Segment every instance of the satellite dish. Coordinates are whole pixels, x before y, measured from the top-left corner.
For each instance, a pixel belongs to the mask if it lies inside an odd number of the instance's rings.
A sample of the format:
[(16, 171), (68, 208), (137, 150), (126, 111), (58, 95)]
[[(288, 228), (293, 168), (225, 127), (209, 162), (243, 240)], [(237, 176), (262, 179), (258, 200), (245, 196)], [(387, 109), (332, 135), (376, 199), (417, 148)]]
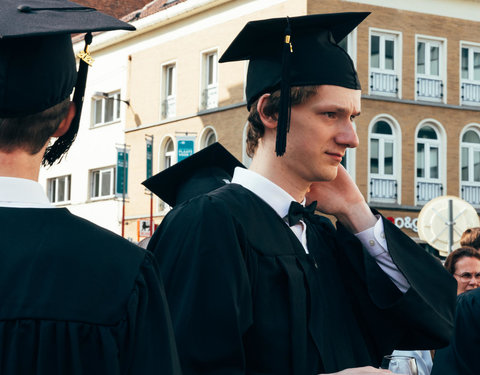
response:
[[(475, 209), (467, 202), (455, 196), (442, 196), (431, 200), (423, 207), (419, 214), (417, 224), (419, 237), (433, 247), (439, 251), (441, 256), (448, 256), (450, 250), (460, 247), (460, 240), (461, 236), (466, 229), (480, 226), (480, 222), (479, 217)], [(451, 220), (453, 236), (450, 239), (450, 224), (449, 201), (452, 201), (452, 213)], [(449, 248), (450, 242), (452, 240), (452, 249)]]

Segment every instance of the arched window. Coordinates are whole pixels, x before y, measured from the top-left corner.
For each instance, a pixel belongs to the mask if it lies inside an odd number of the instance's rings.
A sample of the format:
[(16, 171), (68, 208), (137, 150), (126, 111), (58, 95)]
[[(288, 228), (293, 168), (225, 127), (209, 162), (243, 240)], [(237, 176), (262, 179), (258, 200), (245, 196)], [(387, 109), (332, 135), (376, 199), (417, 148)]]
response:
[(200, 138), (200, 149), (206, 148), (216, 142), (217, 142), (217, 136), (214, 129), (212, 127), (208, 127), (204, 129), (202, 134)]
[[(170, 137), (165, 137), (161, 144), (163, 145), (160, 149), (160, 170), (166, 169), (175, 164), (176, 163), (175, 150), (174, 140)], [(169, 211), (171, 208), (168, 204), (159, 198), (158, 199), (157, 203), (157, 208), (158, 212), (163, 214)]]
[(416, 194), (417, 204), (424, 204), (432, 199), (442, 195), (443, 190), (442, 177), (441, 158), (442, 152), (440, 136), (438, 131), (433, 124), (428, 123), (419, 128), (416, 138)]
[(396, 139), (393, 126), (385, 119), (376, 120), (370, 130), (370, 156), (369, 161), (370, 183), (370, 197), (372, 200), (386, 202), (397, 202), (397, 172), (396, 143)]
[(476, 206), (480, 206), (480, 131), (475, 128), (471, 128), (462, 135), (461, 142), (461, 195), (464, 200)]

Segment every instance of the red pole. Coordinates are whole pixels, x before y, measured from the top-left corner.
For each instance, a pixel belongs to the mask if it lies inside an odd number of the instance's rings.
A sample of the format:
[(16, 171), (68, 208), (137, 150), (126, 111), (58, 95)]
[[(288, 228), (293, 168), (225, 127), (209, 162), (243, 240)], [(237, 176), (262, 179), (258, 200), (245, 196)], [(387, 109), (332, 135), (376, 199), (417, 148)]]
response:
[(150, 196), (150, 236), (154, 235), (153, 234), (153, 194), (151, 191)]

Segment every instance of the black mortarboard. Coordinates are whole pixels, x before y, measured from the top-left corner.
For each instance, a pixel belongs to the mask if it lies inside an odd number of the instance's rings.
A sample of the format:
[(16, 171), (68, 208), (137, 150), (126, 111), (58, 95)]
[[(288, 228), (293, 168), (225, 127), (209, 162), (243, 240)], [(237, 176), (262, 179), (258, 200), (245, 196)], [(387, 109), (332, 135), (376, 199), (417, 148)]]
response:
[[(0, 5), (0, 118), (26, 116), (40, 112), (57, 104), (68, 98), (75, 86), (74, 101), (76, 105), (76, 114), (68, 132), (47, 149), (44, 159), (44, 164), (51, 165), (67, 151), (75, 138), (77, 132), (82, 107), (88, 64), (93, 61), (88, 52), (88, 46), (91, 42), (91, 32), (121, 29), (134, 30), (133, 26), (90, 8), (65, 0), (1, 0)], [(79, 70), (77, 75), (75, 58), (70, 34), (87, 32), (85, 50), (81, 53)]]
[(248, 22), (227, 49), (219, 61), (223, 62), (243, 60), (250, 60), (248, 68), (246, 88), (247, 106), (249, 110), (253, 102), (263, 94), (280, 89), (280, 109), (278, 118), (276, 150), (278, 156), (284, 155), (286, 144), (286, 134), (289, 130), (290, 114), (290, 88), (294, 86), (321, 85), (332, 85), (355, 89), (361, 89), (354, 65), (350, 57), (338, 44), (343, 39), (361, 22), (370, 14), (365, 12), (322, 14), (270, 19)]
[(246, 167), (239, 161), (220, 144), (216, 142), (168, 168), (141, 183), (172, 207), (189, 199), (202, 194), (210, 192), (223, 185), (232, 178), (235, 167)]

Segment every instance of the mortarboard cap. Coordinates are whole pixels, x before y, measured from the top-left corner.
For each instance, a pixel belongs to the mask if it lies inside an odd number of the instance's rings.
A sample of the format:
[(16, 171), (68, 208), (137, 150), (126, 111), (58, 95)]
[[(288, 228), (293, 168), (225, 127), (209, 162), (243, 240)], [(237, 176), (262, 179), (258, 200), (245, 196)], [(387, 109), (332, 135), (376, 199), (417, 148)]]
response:
[[(88, 53), (88, 46), (91, 42), (91, 32), (121, 29), (134, 30), (133, 26), (90, 8), (65, 0), (1, 0), (0, 7), (0, 118), (27, 116), (40, 112), (57, 104), (69, 97), (75, 87), (74, 101), (76, 105), (76, 114), (68, 132), (47, 149), (44, 159), (44, 164), (51, 165), (67, 151), (76, 136), (82, 107), (87, 71), (87, 64), (93, 60)], [(82, 54), (78, 74), (71, 38), (71, 33), (87, 33), (85, 38), (86, 46)]]
[(146, 180), (142, 184), (172, 207), (189, 199), (202, 194), (212, 191), (226, 184), (225, 180), (230, 181), (233, 175), (235, 167), (246, 167), (239, 161), (220, 144), (216, 142)]
[(323, 85), (335, 85), (357, 90), (361, 89), (357, 74), (351, 57), (337, 44), (343, 39), (360, 23), (368, 16), (369, 12), (352, 12), (348, 13), (320, 14), (295, 17), (277, 18), (248, 22), (230, 45), (218, 62), (249, 60), (246, 88), (247, 108), (262, 95), (280, 89), (280, 106), (277, 129), (276, 154), (282, 156), (286, 146), (286, 134), (289, 130), (290, 114), (290, 88), (296, 86)]

